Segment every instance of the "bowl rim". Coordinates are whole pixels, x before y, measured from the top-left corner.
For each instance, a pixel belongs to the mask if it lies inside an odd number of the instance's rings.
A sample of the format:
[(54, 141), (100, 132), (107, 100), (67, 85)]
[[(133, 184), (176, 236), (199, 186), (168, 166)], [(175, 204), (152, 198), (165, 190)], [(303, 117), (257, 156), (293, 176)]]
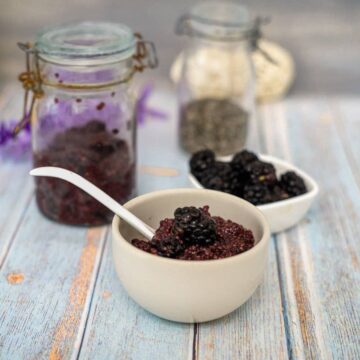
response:
[[(290, 204), (296, 204), (305, 200), (314, 198), (318, 195), (319, 191), (319, 187), (316, 181), (308, 174), (304, 171), (300, 169), (296, 166), (286, 161), (270, 155), (259, 153), (258, 156), (262, 160), (276, 164), (281, 165), (285, 167), (289, 170), (292, 170), (299, 174), (305, 181), (305, 183), (310, 185), (310, 189), (304, 194), (296, 196), (291, 198), (278, 201), (271, 203), (256, 206), (259, 210), (264, 211), (286, 205)], [(205, 189), (192, 173), (188, 172), (188, 177), (193, 186), (199, 189)], [(224, 161), (229, 161), (234, 155), (229, 155), (227, 156), (217, 157), (217, 159)]]
[(250, 249), (242, 253), (222, 259), (200, 260), (190, 260), (167, 258), (152, 254), (139, 249), (133, 245), (122, 236), (119, 227), (121, 219), (115, 214), (112, 223), (112, 240), (122, 242), (129, 251), (141, 257), (151, 259), (165, 263), (174, 264), (178, 264), (184, 266), (191, 266), (195, 264), (202, 266), (210, 266), (221, 263), (228, 263), (235, 262), (250, 256), (253, 256), (267, 246), (271, 235), (269, 223), (261, 211), (256, 207), (250, 203), (240, 198), (233, 195), (217, 191), (206, 189), (180, 188), (174, 188), (172, 189), (160, 190), (147, 193), (134, 198), (123, 205), (127, 208), (130, 206), (139, 204), (144, 200), (157, 195), (163, 195), (183, 192), (181, 193), (198, 192), (210, 192), (220, 196), (231, 198), (242, 203), (245, 208), (250, 209), (258, 219), (262, 227), (263, 233), (259, 241)]

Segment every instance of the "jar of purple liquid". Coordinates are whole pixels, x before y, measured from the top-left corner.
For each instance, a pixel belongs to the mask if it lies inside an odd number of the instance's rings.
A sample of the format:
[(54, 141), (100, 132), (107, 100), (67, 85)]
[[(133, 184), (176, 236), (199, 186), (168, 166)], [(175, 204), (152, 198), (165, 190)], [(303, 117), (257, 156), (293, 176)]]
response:
[[(79, 174), (95, 184), (112, 197), (122, 204), (134, 196), (136, 175), (136, 137), (135, 100), (131, 90), (131, 80), (135, 72), (146, 67), (156, 67), (156, 61), (149, 58), (153, 49), (152, 43), (143, 41), (139, 35), (134, 35), (131, 29), (121, 24), (107, 23), (91, 23), (87, 22), (51, 28), (39, 33), (32, 51), (32, 70), (35, 75), (37, 95), (31, 114), (34, 167), (49, 166), (56, 166), (68, 169)], [(38, 206), (42, 213), (51, 219), (62, 223), (78, 225), (99, 225), (109, 223), (112, 218), (112, 213), (88, 195), (67, 182), (56, 178), (36, 178), (36, 197)]]

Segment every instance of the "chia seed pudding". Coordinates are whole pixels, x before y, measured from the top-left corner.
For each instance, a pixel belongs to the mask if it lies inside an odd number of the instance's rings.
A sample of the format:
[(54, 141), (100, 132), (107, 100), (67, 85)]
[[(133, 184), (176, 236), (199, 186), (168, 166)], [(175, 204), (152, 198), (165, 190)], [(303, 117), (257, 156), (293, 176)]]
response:
[[(34, 153), (34, 167), (51, 166), (58, 166), (74, 172), (86, 178), (120, 203), (124, 203), (132, 196), (135, 185), (135, 164), (128, 145), (126, 141), (116, 136), (118, 129), (107, 129), (106, 125), (101, 121), (94, 119), (81, 126), (74, 126), (56, 134), (53, 140), (42, 150)], [(112, 212), (80, 189), (65, 181), (49, 177), (36, 177), (36, 197), (39, 208), (43, 214), (49, 218), (63, 223), (77, 225), (102, 225), (110, 222), (113, 216)]]
[(198, 208), (190, 206), (176, 209), (174, 213), (174, 218), (167, 218), (161, 221), (158, 229), (157, 229), (153, 238), (150, 242), (138, 239), (132, 239), (131, 244), (140, 249), (154, 255), (170, 258), (185, 260), (212, 260), (225, 258), (240, 254), (250, 249), (254, 246), (255, 242), (252, 231), (245, 228), (241, 225), (230, 220), (226, 220), (218, 216), (211, 216), (208, 205)]

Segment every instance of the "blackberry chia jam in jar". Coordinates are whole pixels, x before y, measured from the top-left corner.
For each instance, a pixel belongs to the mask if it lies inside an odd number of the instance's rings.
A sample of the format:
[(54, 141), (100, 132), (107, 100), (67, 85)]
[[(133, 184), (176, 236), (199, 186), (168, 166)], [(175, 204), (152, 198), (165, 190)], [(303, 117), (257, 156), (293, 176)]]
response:
[(179, 127), (180, 143), (184, 149), (190, 152), (195, 152), (205, 148), (213, 150), (218, 155), (228, 155), (238, 151), (245, 146), (254, 106), (255, 90), (255, 79), (251, 55), (251, 44), (258, 34), (255, 21), (250, 21), (247, 9), (240, 4), (216, 1), (198, 3), (186, 14), (177, 21), (176, 34), (188, 36), (189, 41), (182, 54), (182, 64), (177, 89), (179, 108)]
[[(38, 34), (34, 46), (25, 50), (31, 55), (31, 71), (37, 83), (33, 90), (35, 100), (31, 109), (31, 118), (34, 167), (49, 166), (56, 166), (71, 170), (92, 182), (122, 204), (134, 196), (136, 171), (136, 139), (135, 100), (130, 87), (132, 77), (136, 71), (141, 71), (146, 67), (156, 67), (156, 59), (152, 43), (143, 41), (140, 35), (135, 35), (126, 25), (111, 23), (84, 23), (50, 28)], [(83, 191), (64, 181), (52, 178), (41, 177), (36, 179), (36, 197), (38, 206), (42, 213), (49, 218), (62, 223), (78, 225), (99, 225), (109, 223), (113, 217), (112, 213)]]

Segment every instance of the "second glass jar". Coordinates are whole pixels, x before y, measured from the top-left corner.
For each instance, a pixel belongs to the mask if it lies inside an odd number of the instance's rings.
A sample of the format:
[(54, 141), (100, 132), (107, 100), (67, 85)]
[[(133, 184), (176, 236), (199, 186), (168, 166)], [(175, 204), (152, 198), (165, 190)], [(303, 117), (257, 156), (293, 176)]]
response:
[(206, 148), (214, 151), (218, 155), (229, 155), (244, 147), (253, 111), (255, 91), (255, 80), (251, 55), (250, 41), (252, 32), (252, 26), (245, 8), (235, 3), (211, 2), (205, 2), (197, 5), (187, 14), (180, 18), (177, 27), (177, 34), (186, 34), (189, 38), (188, 46), (184, 50), (182, 56), (182, 67), (177, 89), (179, 106), (179, 125), (180, 143), (185, 150), (192, 152)]

